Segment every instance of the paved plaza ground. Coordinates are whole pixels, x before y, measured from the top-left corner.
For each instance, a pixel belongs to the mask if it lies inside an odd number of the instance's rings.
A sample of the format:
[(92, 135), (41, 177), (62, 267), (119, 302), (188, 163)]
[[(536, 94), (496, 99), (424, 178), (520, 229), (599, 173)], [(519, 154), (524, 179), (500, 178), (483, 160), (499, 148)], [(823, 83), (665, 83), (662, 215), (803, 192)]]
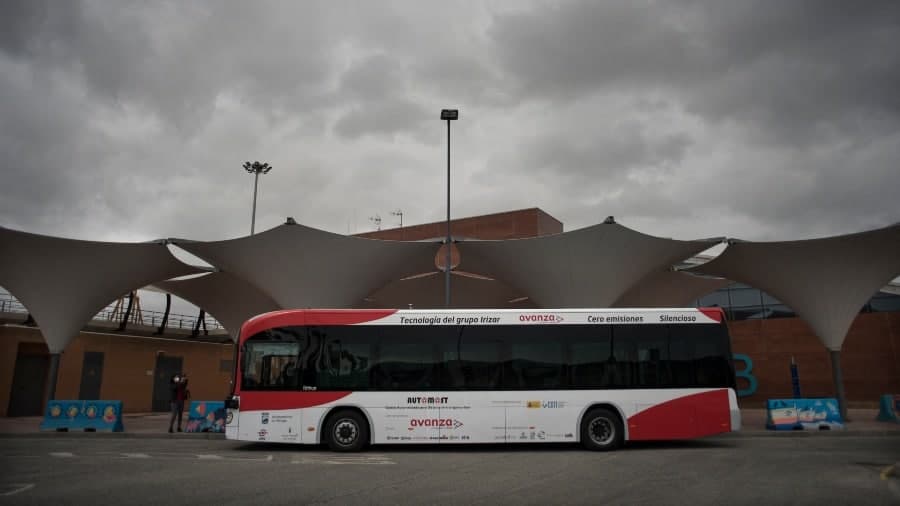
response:
[(884, 435), (753, 437), (724, 436), (680, 443), (634, 444), (612, 453), (587, 452), (576, 445), (520, 445), (380, 446), (358, 454), (337, 454), (313, 447), (184, 438), (39, 437), (28, 433), (0, 439), (0, 505), (195, 504), (237, 505), (322, 504), (344, 505), (363, 504), (668, 504), (719, 505), (799, 504), (900, 505), (900, 481), (895, 474), (900, 460), (900, 432)]

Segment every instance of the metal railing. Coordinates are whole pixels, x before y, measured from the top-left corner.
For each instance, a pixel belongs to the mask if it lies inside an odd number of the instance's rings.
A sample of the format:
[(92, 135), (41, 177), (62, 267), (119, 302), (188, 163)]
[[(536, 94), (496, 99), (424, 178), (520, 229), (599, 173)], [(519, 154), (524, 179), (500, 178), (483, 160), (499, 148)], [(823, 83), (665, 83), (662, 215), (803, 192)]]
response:
[[(129, 324), (157, 327), (163, 322), (164, 312), (152, 310), (133, 310), (129, 318)], [(170, 313), (165, 328), (191, 330), (195, 327), (199, 315), (186, 315), (174, 313)], [(29, 314), (28, 310), (23, 304), (10, 294), (0, 293), (0, 313), (12, 313)], [(92, 317), (92, 321), (121, 322), (124, 308), (116, 307), (116, 303), (112, 303)], [(208, 331), (225, 329), (216, 319), (206, 315), (204, 319)]]

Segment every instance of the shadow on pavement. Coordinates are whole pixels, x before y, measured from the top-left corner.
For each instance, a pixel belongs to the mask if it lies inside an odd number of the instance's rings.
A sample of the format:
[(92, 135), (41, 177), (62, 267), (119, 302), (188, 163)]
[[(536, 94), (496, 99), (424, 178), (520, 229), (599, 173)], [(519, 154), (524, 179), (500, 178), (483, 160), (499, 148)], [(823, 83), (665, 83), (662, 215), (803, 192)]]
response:
[[(371, 446), (365, 451), (385, 453), (522, 453), (571, 451), (576, 452), (588, 452), (579, 443), (505, 444), (501, 443), (491, 444), (458, 444), (444, 443), (440, 444), (384, 444)], [(698, 450), (734, 447), (736, 443), (732, 441), (713, 440), (689, 440), (685, 441), (652, 441), (630, 442), (616, 452), (638, 452), (645, 451), (698, 449)], [(259, 442), (261, 443), (249, 443), (235, 447), (233, 451), (262, 452), (273, 453), (284, 452), (297, 453), (330, 451), (326, 445), (299, 445)]]

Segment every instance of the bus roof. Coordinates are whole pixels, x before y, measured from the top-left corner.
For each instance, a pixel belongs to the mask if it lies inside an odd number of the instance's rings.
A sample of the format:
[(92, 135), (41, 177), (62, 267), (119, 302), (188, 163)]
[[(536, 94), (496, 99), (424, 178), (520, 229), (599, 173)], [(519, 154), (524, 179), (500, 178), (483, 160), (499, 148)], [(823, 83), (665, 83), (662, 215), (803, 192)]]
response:
[(588, 308), (566, 309), (450, 309), (446, 310), (348, 309), (305, 309), (283, 310), (261, 314), (245, 322), (241, 330), (241, 342), (248, 336), (276, 327), (314, 325), (386, 325), (415, 326), (470, 325), (512, 325), (583, 324), (611, 325), (618, 324), (719, 324), (725, 319), (722, 308), (650, 308), (594, 309)]

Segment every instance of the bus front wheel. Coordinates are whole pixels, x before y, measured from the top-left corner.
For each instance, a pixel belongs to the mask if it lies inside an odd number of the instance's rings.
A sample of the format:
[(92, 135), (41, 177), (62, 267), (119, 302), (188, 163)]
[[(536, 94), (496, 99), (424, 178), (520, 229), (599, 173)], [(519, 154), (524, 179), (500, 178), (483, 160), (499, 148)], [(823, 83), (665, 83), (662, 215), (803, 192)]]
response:
[(624, 439), (624, 432), (622, 420), (617, 413), (605, 408), (597, 408), (589, 411), (583, 418), (581, 430), (581, 439), (582, 443), (588, 450), (601, 451), (609, 451), (618, 448), (622, 443)]
[(369, 429), (368, 424), (363, 415), (356, 411), (348, 410), (343, 410), (335, 413), (330, 416), (326, 427), (327, 441), (329, 448), (334, 451), (343, 452), (356, 452), (362, 450), (369, 440)]

